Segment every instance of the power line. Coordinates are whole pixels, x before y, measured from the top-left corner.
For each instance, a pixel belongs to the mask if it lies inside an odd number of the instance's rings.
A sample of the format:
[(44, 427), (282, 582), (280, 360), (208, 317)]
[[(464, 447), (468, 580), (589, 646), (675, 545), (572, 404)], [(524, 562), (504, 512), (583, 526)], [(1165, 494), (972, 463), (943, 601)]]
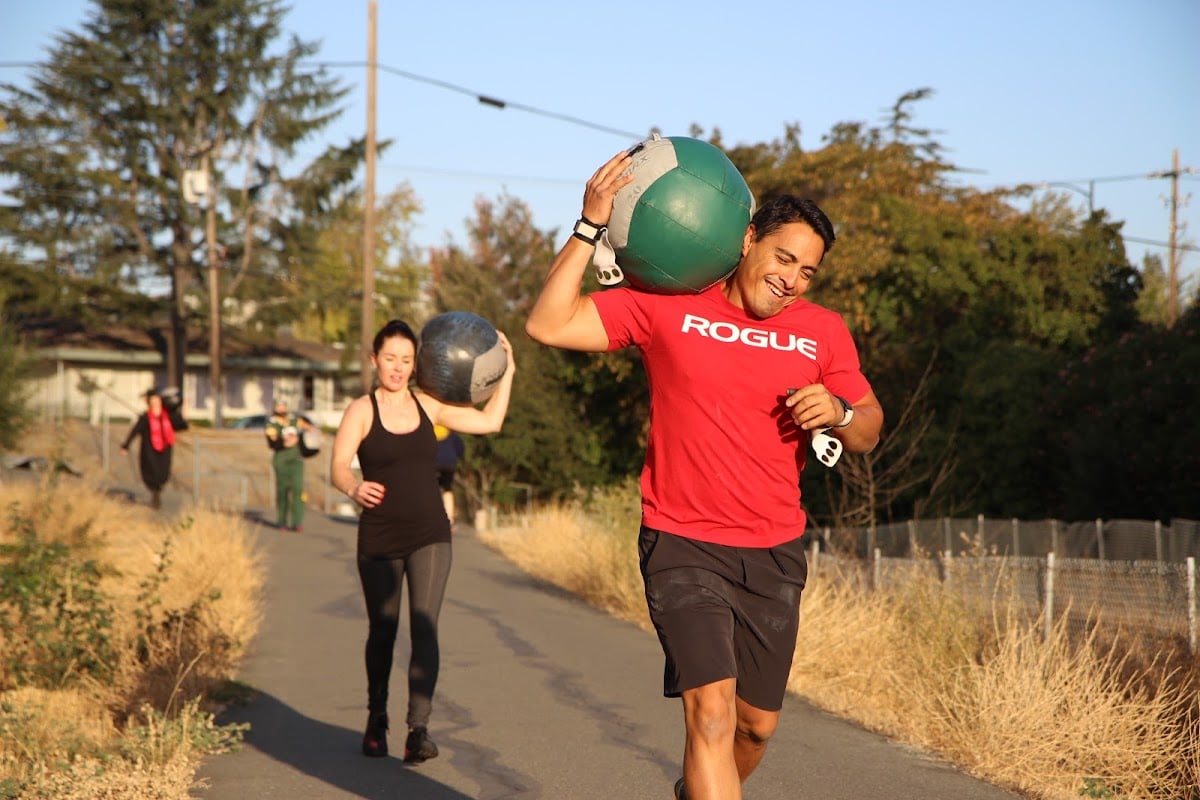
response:
[[(503, 110), (509, 108), (620, 136), (631, 141), (640, 141), (645, 135), (623, 130), (562, 113), (543, 109), (523, 103), (497, 98), (457, 84), (404, 70), (376, 61), (375, 67), (379, 70), (410, 80), (434, 86), (474, 98), (481, 104)], [(318, 61), (297, 63), (300, 68), (348, 68), (362, 69), (369, 66), (367, 61)], [(0, 62), (0, 68), (36, 68), (46, 66), (43, 62), (9, 62)], [(135, 65), (128, 65), (131, 70)]]
[[(502, 99), (442, 80), (421, 75), (377, 62), (376, 67), (381, 71), (411, 80), (434, 86), (475, 98), (479, 103), (500, 109), (511, 108), (616, 135), (636, 141), (644, 138), (644, 134), (633, 133), (561, 113), (555, 112), (516, 102)], [(312, 62), (312, 66), (320, 68), (364, 68), (368, 66), (367, 62), (359, 61), (330, 61), (326, 62)], [(301, 66), (310, 66), (306, 63)]]
[[(1124, 241), (1167, 248), (1171, 246), (1169, 242), (1165, 242), (1126, 235), (1121, 236)], [(1177, 243), (1174, 247), (1178, 250), (1184, 250), (1194, 252), (1200, 252), (1200, 247), (1181, 243)]]

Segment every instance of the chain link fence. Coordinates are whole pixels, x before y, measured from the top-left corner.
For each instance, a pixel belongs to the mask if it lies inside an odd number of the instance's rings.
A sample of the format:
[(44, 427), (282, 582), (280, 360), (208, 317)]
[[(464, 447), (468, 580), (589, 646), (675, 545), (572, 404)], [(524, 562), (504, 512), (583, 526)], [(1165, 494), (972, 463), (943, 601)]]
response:
[(862, 529), (817, 529), (809, 548), (814, 566), (822, 558), (837, 558), (841, 572), (857, 573), (855, 579), (874, 589), (894, 588), (917, 578), (936, 579), (965, 598), (988, 605), (1013, 604), (1032, 618), (1042, 617), (1048, 636), (1054, 622), (1065, 617), (1069, 625), (1080, 628), (1093, 623), (1154, 637), (1186, 640), (1193, 654), (1198, 652), (1197, 557), (1200, 553), (1200, 521), (1176, 519), (1167, 524), (1141, 520), (1104, 520), (1070, 523), (1054, 520), (997, 520), (981, 517), (928, 519)]

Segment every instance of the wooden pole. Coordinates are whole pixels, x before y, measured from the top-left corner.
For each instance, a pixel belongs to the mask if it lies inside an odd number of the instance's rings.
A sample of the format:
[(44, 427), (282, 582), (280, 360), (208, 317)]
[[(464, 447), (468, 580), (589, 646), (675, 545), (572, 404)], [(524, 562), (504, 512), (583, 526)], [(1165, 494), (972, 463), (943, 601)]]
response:
[(368, 1), (367, 118), (365, 165), (364, 200), (363, 271), (362, 303), (361, 362), (360, 375), (364, 393), (372, 390), (372, 369), (370, 361), (375, 324), (374, 318), (375, 262), (375, 186), (376, 152), (375, 109), (376, 104), (377, 16), (377, 0)]

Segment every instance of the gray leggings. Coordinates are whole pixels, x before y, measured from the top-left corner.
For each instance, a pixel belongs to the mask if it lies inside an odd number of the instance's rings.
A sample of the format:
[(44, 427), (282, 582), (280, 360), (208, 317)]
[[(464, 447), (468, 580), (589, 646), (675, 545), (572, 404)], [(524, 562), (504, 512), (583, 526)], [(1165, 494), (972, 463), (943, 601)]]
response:
[(437, 625), (452, 560), (451, 543), (445, 542), (425, 546), (403, 559), (377, 560), (359, 558), (358, 566), (369, 622), (369, 630), (365, 651), (368, 686), (368, 709), (373, 714), (387, 711), (388, 688), (399, 621), (402, 583), (407, 575), (408, 586), (411, 653), (408, 671), (408, 709), (406, 721), (409, 727), (426, 726), (430, 717), (433, 695), (437, 680), (440, 660)]

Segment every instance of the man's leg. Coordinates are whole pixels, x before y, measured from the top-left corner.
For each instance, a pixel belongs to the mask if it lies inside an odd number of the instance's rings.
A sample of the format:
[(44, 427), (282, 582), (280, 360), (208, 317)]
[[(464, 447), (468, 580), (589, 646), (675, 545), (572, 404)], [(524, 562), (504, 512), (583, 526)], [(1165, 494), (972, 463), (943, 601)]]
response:
[(277, 528), (285, 528), (288, 524), (287, 518), (288, 506), (288, 488), (286, 472), (282, 465), (275, 465), (274, 468), (276, 491)]
[(292, 465), (290, 480), (292, 485), (290, 502), (291, 512), (291, 524), (293, 528), (298, 528), (302, 525), (305, 509), (304, 478), (304, 465), (301, 460)]
[[(740, 786), (759, 764), (765, 752), (768, 741), (778, 725), (779, 712), (757, 708), (734, 696), (735, 680), (728, 679), (683, 692), (686, 735), (684, 766), (688, 800), (701, 800), (705, 798), (741, 798)], [(737, 784), (730, 784), (731, 773)], [(733, 729), (732, 735), (728, 732), (731, 724)]]
[(740, 698), (736, 698), (737, 725), (733, 745), (734, 756), (740, 781), (744, 782), (759, 764), (765, 752), (769, 738), (773, 735), (778, 723), (780, 712), (763, 710), (751, 705)]
[(682, 691), (686, 733), (683, 771), (685, 780), (687, 800), (739, 800), (741, 796), (739, 765), (735, 758), (735, 734), (738, 726), (735, 679), (729, 678)]

